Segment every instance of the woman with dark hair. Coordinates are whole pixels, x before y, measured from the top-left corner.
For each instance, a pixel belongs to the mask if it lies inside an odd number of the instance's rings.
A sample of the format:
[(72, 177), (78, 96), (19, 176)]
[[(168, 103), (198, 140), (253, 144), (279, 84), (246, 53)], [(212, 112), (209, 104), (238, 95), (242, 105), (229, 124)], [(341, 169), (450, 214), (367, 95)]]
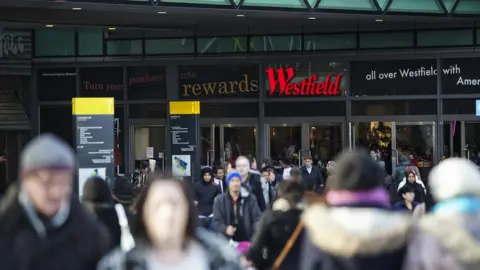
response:
[[(260, 220), (256, 231), (252, 239), (252, 244), (245, 255), (247, 265), (252, 264), (258, 269), (273, 269), (280, 270), (297, 269), (299, 264), (301, 241), (296, 241), (301, 238), (300, 234), (295, 235), (295, 231), (302, 232), (301, 227), (297, 228), (303, 210), (304, 188), (301, 184), (295, 181), (282, 181), (277, 188), (277, 198), (274, 202), (271, 209), (267, 209)], [(282, 259), (281, 264), (278, 258), (286, 246), (290, 247), (287, 254)], [(263, 256), (266, 249), (267, 257)]]
[(187, 184), (181, 181), (165, 178), (153, 172), (152, 180), (141, 192), (136, 203), (137, 211), (133, 228), (133, 234), (135, 241), (135, 247), (128, 251), (116, 250), (104, 257), (98, 266), (98, 270), (121, 269), (138, 269), (145, 270), (161, 269), (182, 270), (186, 269), (207, 270), (240, 270), (239, 259), (234, 249), (229, 246), (227, 241), (196, 226), (197, 214)]
[(82, 202), (85, 207), (90, 210), (97, 218), (101, 222), (107, 227), (110, 235), (111, 250), (120, 244), (121, 231), (117, 215), (113, 205), (113, 199), (109, 188), (105, 180), (97, 176), (95, 176), (88, 179), (83, 187), (83, 191)]
[(116, 176), (114, 183), (113, 181), (112, 194), (113, 200), (117, 203), (121, 204), (127, 209), (131, 206), (132, 202), (136, 195), (133, 189), (133, 187), (130, 181), (127, 177), (123, 176)]

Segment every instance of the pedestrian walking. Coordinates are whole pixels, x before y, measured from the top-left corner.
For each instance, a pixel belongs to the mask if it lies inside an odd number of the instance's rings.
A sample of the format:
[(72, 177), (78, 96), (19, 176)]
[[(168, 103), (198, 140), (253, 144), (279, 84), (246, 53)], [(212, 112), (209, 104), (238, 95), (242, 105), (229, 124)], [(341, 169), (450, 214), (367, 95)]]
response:
[(326, 201), (329, 207), (317, 203), (306, 208), (303, 220), (306, 230), (306, 235), (302, 251), (301, 266), (297, 269), (306, 270), (341, 270), (345, 269), (392, 270), (401, 270), (406, 251), (407, 241), (411, 226), (411, 214), (407, 214), (390, 210), (390, 201), (387, 191), (383, 188), (384, 180), (383, 173), (380, 167), (367, 153), (357, 152), (348, 152), (342, 154), (337, 161), (336, 171), (329, 181), (329, 190), (326, 194)]
[(268, 269), (283, 270), (298, 269), (300, 259), (301, 245), (301, 241), (303, 230), (303, 226), (300, 222), (304, 206), (303, 202), (304, 188), (301, 184), (293, 181), (284, 181), (279, 185), (277, 193), (278, 197), (273, 204), (271, 209), (267, 209), (262, 216), (258, 225), (258, 229), (255, 233), (252, 239), (252, 244), (244, 257), (250, 262), (246, 265), (252, 265), (259, 269)]
[(77, 197), (72, 196), (75, 185), (74, 177), (76, 170), (76, 159), (73, 150), (62, 140), (52, 134), (42, 134), (28, 143), (22, 152), (20, 159), (19, 181), (11, 186), (0, 204), (0, 246), (1, 270), (94, 270), (98, 261), (108, 250), (110, 246), (106, 228), (84, 209)]
[(185, 182), (169, 178), (165, 178), (157, 173), (153, 173), (150, 184), (145, 187), (139, 195), (137, 205), (138, 212), (132, 229), (135, 242), (135, 247), (129, 250), (116, 249), (103, 258), (98, 266), (97, 270), (125, 270), (134, 269), (143, 270), (160, 269), (183, 270), (191, 269), (200, 270), (241, 270), (237, 253), (230, 247), (225, 239), (196, 226), (197, 215), (189, 189)]
[(480, 172), (475, 164), (465, 159), (457, 158), (448, 158), (433, 168), (429, 176), (429, 183), (434, 197), (437, 202), (433, 207), (430, 212), (421, 217), (415, 228), (414, 233), (410, 242), (404, 270), (473, 270), (480, 269)]

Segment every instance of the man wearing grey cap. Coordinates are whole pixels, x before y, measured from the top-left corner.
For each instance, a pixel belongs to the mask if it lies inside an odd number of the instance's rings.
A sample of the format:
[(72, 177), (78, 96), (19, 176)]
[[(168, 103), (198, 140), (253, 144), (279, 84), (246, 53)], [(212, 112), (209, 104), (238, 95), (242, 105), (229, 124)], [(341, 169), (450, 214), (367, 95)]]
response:
[(95, 269), (96, 263), (108, 250), (109, 243), (107, 234), (104, 227), (97, 222), (95, 218), (85, 211), (77, 198), (72, 195), (76, 165), (75, 153), (64, 141), (51, 134), (42, 134), (30, 142), (23, 151), (20, 160), (19, 181), (11, 186), (0, 203), (0, 253), (2, 270), (39, 270), (43, 269), (56, 270), (86, 270)]

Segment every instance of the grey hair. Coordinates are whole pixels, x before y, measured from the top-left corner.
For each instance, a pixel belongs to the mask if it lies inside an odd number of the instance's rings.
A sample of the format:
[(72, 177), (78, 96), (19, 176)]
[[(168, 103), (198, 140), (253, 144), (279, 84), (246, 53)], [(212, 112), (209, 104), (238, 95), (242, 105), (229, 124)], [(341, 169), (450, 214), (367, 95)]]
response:
[(239, 156), (235, 161), (236, 164), (239, 160), (243, 160), (247, 161), (248, 165), (250, 165), (250, 160), (245, 156)]

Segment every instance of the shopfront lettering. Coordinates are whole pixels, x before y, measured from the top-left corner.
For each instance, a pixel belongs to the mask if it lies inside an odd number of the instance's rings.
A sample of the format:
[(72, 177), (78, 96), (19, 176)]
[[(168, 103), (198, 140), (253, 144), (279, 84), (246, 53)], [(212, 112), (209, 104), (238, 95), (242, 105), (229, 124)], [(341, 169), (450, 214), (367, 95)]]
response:
[(277, 68), (279, 69), (269, 68), (266, 71), (270, 88), (269, 95), (274, 95), (276, 94), (290, 96), (335, 96), (340, 94), (340, 84), (343, 74), (332, 75), (330, 74), (326, 75), (323, 81), (318, 81), (320, 76), (313, 74), (307, 78), (305, 78), (301, 81), (293, 81), (295, 77), (295, 70), (290, 67), (288, 68)]
[[(258, 92), (259, 88), (259, 81), (256, 79), (252, 80), (249, 78), (249, 74), (242, 74), (241, 80), (233, 80), (213, 82), (198, 83), (194, 83), (182, 84), (182, 90), (181, 95), (182, 97), (199, 96), (213, 96), (234, 95), (237, 93), (241, 93)], [(180, 79), (192, 79), (196, 78), (196, 74), (193, 72), (189, 72), (180, 75)]]
[(437, 70), (435, 67), (431, 66), (427, 68), (423, 66), (417, 69), (402, 68), (397, 71), (391, 72), (378, 72), (374, 69), (369, 72), (365, 77), (367, 81), (380, 80), (392, 80), (400, 78), (413, 78), (420, 77), (437, 76)]
[(455, 65), (451, 65), (447, 68), (443, 68), (442, 71), (444, 75), (460, 75), (456, 81), (456, 85), (459, 86), (479, 86), (480, 84), (480, 78), (466, 78), (462, 77), (461, 72), (462, 74), (461, 69), (458, 64), (453, 64)]
[(128, 78), (128, 82), (129, 86), (131, 86), (137, 84), (143, 84), (161, 81), (163, 81), (166, 79), (165, 78), (164, 74), (152, 74), (154, 75), (148, 74), (144, 74), (137, 76)]
[(93, 83), (89, 81), (84, 81), (83, 84), (84, 90), (88, 90), (89, 91), (93, 90), (104, 91), (119, 91), (123, 90), (123, 85), (119, 84), (109, 84), (97, 83)]

